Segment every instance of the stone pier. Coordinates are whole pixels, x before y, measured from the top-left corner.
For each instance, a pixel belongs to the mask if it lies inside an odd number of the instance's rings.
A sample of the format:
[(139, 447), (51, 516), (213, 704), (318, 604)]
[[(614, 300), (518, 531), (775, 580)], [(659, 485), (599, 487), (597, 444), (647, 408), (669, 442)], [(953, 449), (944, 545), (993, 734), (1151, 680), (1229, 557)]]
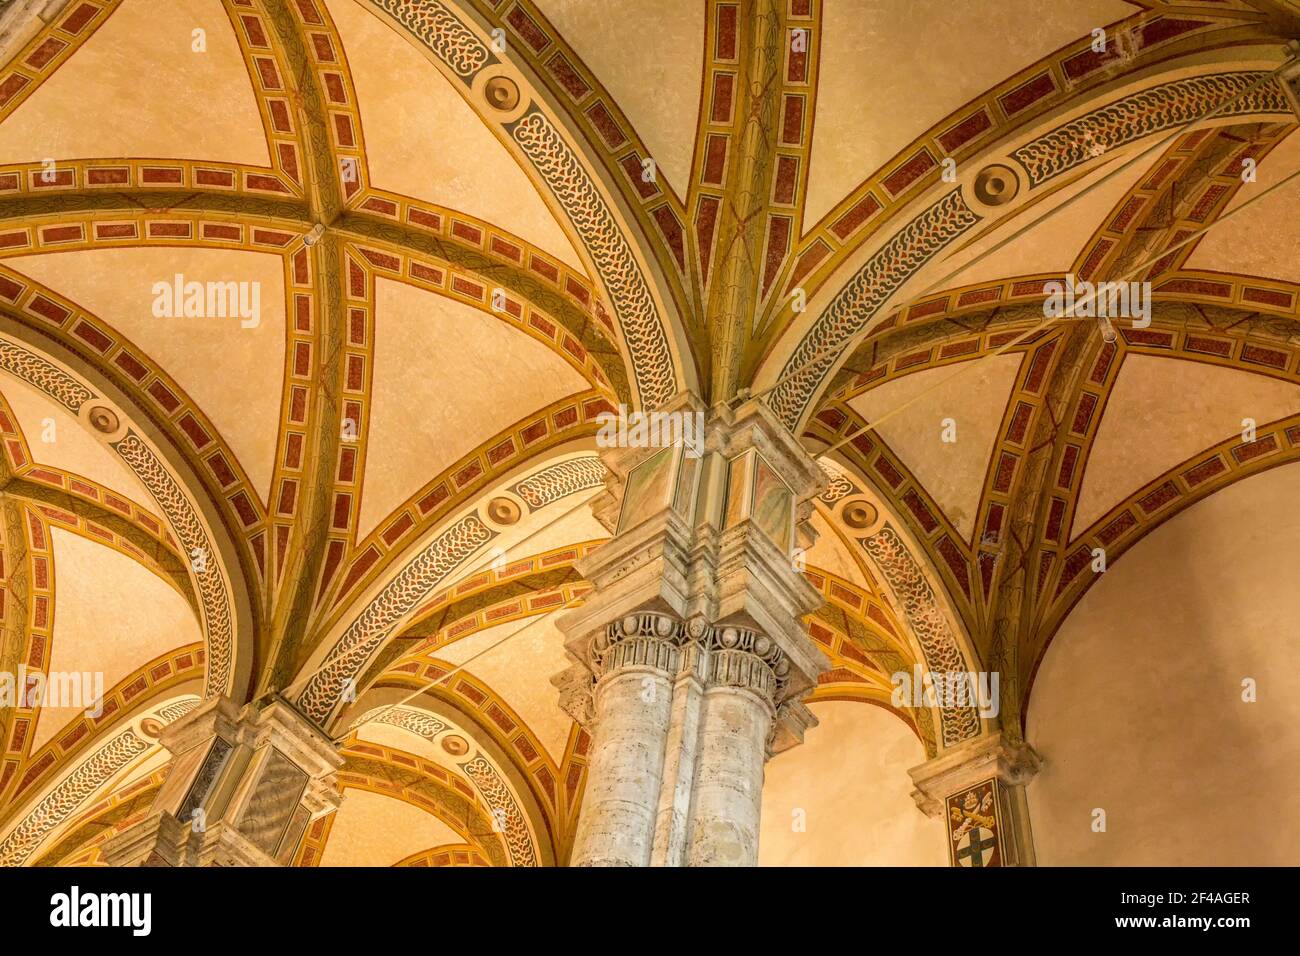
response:
[[(822, 600), (800, 574), (798, 556), (814, 539), (808, 521), (823, 473), (761, 403), (750, 401), (736, 409), (720, 405), (707, 412), (702, 455), (686, 446), (606, 449), (604, 456), (611, 478), (594, 511), (615, 536), (578, 566), (594, 590), (584, 605), (561, 620), (573, 666), (556, 678), (563, 706), (592, 732), (593, 748), (571, 865), (677, 866), (755, 865), (764, 767), (771, 755), (796, 744), (815, 721), (801, 702), (828, 664), (800, 623)], [(692, 396), (682, 396), (662, 411), (692, 414), (704, 411)]]

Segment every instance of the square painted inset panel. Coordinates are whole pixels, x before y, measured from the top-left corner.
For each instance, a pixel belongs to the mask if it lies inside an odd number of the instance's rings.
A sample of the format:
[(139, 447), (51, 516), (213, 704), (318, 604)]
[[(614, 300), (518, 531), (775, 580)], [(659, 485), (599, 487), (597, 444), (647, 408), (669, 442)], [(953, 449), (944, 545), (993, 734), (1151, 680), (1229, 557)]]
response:
[(765, 532), (774, 543), (785, 552), (790, 551), (793, 534), (793, 495), (789, 488), (761, 456), (756, 455), (753, 500), (751, 517), (755, 525)]
[(675, 463), (678, 449), (664, 448), (636, 466), (629, 472), (621, 508), (617, 534), (636, 526), (672, 503), (674, 488)]

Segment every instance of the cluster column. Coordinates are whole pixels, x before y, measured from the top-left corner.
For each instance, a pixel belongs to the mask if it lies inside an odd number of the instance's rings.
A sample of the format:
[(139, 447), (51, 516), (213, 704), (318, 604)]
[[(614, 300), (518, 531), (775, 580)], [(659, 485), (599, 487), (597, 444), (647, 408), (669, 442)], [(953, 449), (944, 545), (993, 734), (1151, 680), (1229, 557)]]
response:
[(735, 410), (720, 405), (706, 413), (691, 396), (682, 396), (664, 412), (698, 416), (699, 443), (605, 450), (611, 480), (594, 510), (616, 535), (578, 567), (594, 588), (585, 604), (561, 620), (573, 666), (555, 679), (563, 706), (590, 730), (594, 743), (571, 863), (575, 865), (752, 865), (757, 862), (760, 806), (765, 760), (798, 742), (815, 720), (801, 702), (828, 664), (805, 632), (800, 619), (820, 605), (820, 596), (799, 574), (796, 552), (811, 545), (811, 500), (821, 487), (822, 473), (763, 406), (753, 401)]
[[(789, 673), (789, 661), (772, 640), (758, 632), (726, 627), (711, 634), (707, 650), (707, 689), (704, 693), (700, 726), (698, 768), (693, 805), (689, 865), (756, 865), (764, 762), (769, 755), (777, 718), (776, 704)], [(812, 715), (800, 707), (810, 721)]]

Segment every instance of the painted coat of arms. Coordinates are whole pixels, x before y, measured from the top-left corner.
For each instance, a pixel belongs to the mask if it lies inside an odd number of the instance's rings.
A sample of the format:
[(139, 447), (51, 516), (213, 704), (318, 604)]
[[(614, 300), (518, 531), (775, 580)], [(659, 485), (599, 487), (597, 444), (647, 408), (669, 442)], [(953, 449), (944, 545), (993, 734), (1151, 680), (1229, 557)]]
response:
[(993, 867), (1002, 865), (998, 828), (995, 781), (990, 780), (947, 798), (947, 813), (950, 838), (950, 851), (954, 865), (965, 867)]

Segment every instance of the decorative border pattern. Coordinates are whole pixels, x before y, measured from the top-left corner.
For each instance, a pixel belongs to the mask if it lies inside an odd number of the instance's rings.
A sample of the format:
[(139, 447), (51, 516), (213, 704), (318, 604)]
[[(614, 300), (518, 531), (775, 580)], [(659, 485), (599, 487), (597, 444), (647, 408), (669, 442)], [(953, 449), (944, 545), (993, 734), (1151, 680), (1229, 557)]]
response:
[(7, 341), (0, 341), (0, 366), (17, 377), (37, 387), (71, 411), (77, 413), (84, 404), (94, 398), (94, 394), (56, 366), (37, 355), (20, 346)]
[[(361, 789), (406, 802), (439, 818), (468, 842), (476, 846), (494, 866), (504, 867), (510, 864), (502, 833), (493, 828), (491, 814), (473, 786), (454, 771), (407, 751), (363, 741), (354, 741), (339, 751), (346, 760), (336, 775), (340, 790)], [(312, 865), (317, 856), (303, 854), (302, 865)], [(322, 839), (318, 844), (322, 853), (326, 847)], [(330, 814), (321, 820), (333, 818), (336, 814)]]
[[(91, 718), (82, 713), (75, 716), (57, 730), (53, 737), (38, 748), (32, 747), (21, 765), (22, 775), (16, 782), (9, 799), (26, 798), (30, 789), (56, 779), (58, 770), (103, 741), (94, 739), (99, 731), (111, 731), (133, 704), (159, 696), (204, 675), (205, 659), (201, 643), (195, 643), (153, 658), (119, 680), (103, 694), (101, 715)], [(181, 704), (173, 704), (158, 716), (169, 722), (184, 712), (174, 710)], [(25, 729), (21, 741), (16, 730), (11, 742), (20, 746), (11, 749), (21, 756), (27, 736)], [(33, 727), (38, 715), (34, 709), (30, 716), (17, 719), (28, 727)], [(197, 706), (197, 697), (187, 707)]]
[(491, 763), (478, 752), (473, 759), (460, 765), (461, 769), (478, 789), (495, 818), (500, 810), (504, 818), (504, 840), (513, 866), (536, 867), (538, 863), (526, 823), (514, 797)]
[(544, 469), (522, 480), (510, 489), (534, 511), (572, 494), (604, 485), (607, 472), (599, 458), (592, 456), (562, 462)]
[(426, 867), (433, 868), (456, 867), (486, 867), (491, 865), (473, 845), (467, 843), (458, 845), (450, 844), (442, 845), (417, 852), (394, 864), (393, 868), (417, 868)]
[[(502, 810), (506, 827), (503, 833), (514, 866), (538, 866), (537, 858), (530, 831), (514, 797), (493, 766), (480, 752), (472, 760), (459, 766), (478, 789), (491, 811)], [(431, 742), (450, 727), (429, 713), (410, 708), (397, 707), (393, 708), (376, 708), (354, 723), (353, 730), (368, 722), (388, 724), (402, 728)]]
[(804, 336), (783, 367), (781, 376), (800, 368), (771, 392), (766, 401), (787, 428), (794, 431), (820, 384), (838, 360), (841, 348), (858, 331), (866, 326), (897, 289), (940, 251), (982, 218), (968, 207), (959, 188), (951, 191), (914, 219), (878, 251), (841, 290)]
[[(863, 546), (876, 563), (887, 582), (899, 599), (912, 630), (921, 646), (928, 668), (950, 671), (966, 671), (967, 666), (933, 591), (923, 572), (896, 531), (887, 524), (879, 532), (863, 540)], [(943, 745), (947, 747), (980, 735), (980, 722), (975, 708), (940, 709)]]
[(535, 107), (506, 129), (552, 191), (591, 254), (597, 270), (611, 298), (626, 341), (639, 396), (645, 409), (657, 408), (673, 396), (677, 389), (669, 344), (647, 284), (628, 243), (584, 167), (548, 118)]
[(128, 729), (107, 743), (46, 796), (0, 845), (0, 866), (21, 866), (48, 834), (59, 825), (81, 804), (95, 793), (101, 785), (137, 757), (149, 749), (150, 745)]
[[(49, 833), (62, 824), (74, 810), (125, 766), (153, 745), (129, 729), (106, 743), (50, 792), (9, 834), (0, 846), (0, 866), (21, 866), (42, 843)], [(154, 711), (154, 715), (169, 724), (192, 710), (201, 702), (196, 696), (174, 701)]]
[(401, 707), (391, 708), (381, 707), (370, 711), (355, 722), (351, 728), (355, 730), (367, 723), (379, 723), (392, 725), (409, 731), (427, 740), (432, 742), (438, 734), (449, 729), (447, 725), (429, 713), (409, 708)]
[(472, 554), (496, 535), (475, 513), (464, 517), (437, 537), (401, 571), (347, 628), (326, 659), (326, 665), (312, 676), (298, 699), (299, 707), (306, 716), (323, 725), (339, 702), (344, 681), (360, 673), (365, 663), (386, 640), (403, 617)]
[(826, 505), (832, 505), (836, 502), (856, 492), (857, 487), (838, 467), (828, 460), (823, 460), (816, 462), (827, 475), (827, 484), (825, 489), (818, 499)]
[(190, 557), (196, 549), (209, 557), (208, 571), (191, 573), (198, 590), (207, 640), (208, 664), (205, 688), (205, 695), (221, 694), (229, 690), (233, 655), (233, 629), (229, 594), (218, 556), (193, 506), (150, 447), (131, 430), (124, 438), (110, 445), (138, 477), (153, 496), (178, 537), (185, 555)]
[[(571, 757), (567, 751), (559, 765), (523, 718), (497, 691), (468, 671), (461, 671), (454, 681), (445, 680), (453, 665), (436, 657), (437, 648), (426, 648), (418, 653), (412, 653), (386, 670), (368, 688), (381, 687), (420, 690), (430, 697), (447, 699), (478, 722), (473, 734), (482, 733), (495, 742), (522, 773), (554, 831), (560, 828), (556, 811), (563, 807), (563, 799), (557, 788), (568, 785), (573, 773)], [(590, 743), (589, 736), (580, 748), (584, 755)]]
[[(206, 681), (207, 693), (223, 693), (229, 688), (233, 650), (233, 630), (229, 596), (217, 551), (212, 545), (190, 501), (150, 447), (131, 430), (112, 447), (151, 493), (180, 541), (186, 556), (199, 547), (212, 558), (211, 570), (203, 575), (193, 574), (201, 604), (208, 667)], [(8, 340), (0, 340), (0, 367), (41, 390), (74, 413), (97, 396), (73, 377), (38, 355)]]
[[(1012, 152), (1011, 156), (1025, 169), (1032, 189), (1091, 159), (1097, 146), (1109, 151), (1134, 140), (1194, 120), (1247, 89), (1267, 75), (1261, 71), (1208, 75), (1169, 82), (1092, 111), (1057, 128)], [(1275, 113), (1291, 118), (1295, 115), (1278, 83), (1273, 82), (1260, 87), (1220, 114), (1224, 116)]]
[(375, 5), (387, 13), (433, 52), (468, 86), (472, 86), (474, 78), (483, 68), (498, 61), (474, 33), (466, 27), (456, 15), (436, 0), (371, 0)]
[(1173, 16), (1161, 16), (1168, 9), (1148, 3), (1120, 22), (1106, 26), (1109, 36), (1104, 53), (1093, 49), (1093, 36), (1086, 35), (1002, 80), (936, 123), (851, 190), (802, 235), (781, 271), (784, 296), (771, 298), (767, 307), (783, 330), (797, 318), (787, 299), (794, 286), (802, 286), (811, 298), (857, 250), (881, 229), (892, 229), (900, 210), (940, 180), (942, 158), (952, 158), (963, 167), (991, 149), (997, 140), (1008, 141), (1053, 111), (1059, 113), (1106, 96), (1110, 84), (1150, 75), (1178, 57), (1218, 46), (1266, 47), (1261, 38), (1242, 39), (1227, 32), (1240, 30), (1244, 3), (1233, 6), (1222, 3), (1197, 5), (1197, 19), (1182, 10)]
[[(595, 417), (613, 407), (602, 397), (589, 391), (555, 402), (491, 437), (427, 482), (381, 522), (349, 552), (344, 570), (331, 605), (336, 611), (371, 583), (385, 578), (413, 544), (463, 510), (509, 474), (541, 457), (542, 453), (576, 438), (588, 438), (596, 432)], [(333, 556), (327, 558), (326, 575), (333, 574), (330, 565)]]
[(161, 708), (157, 711), (158, 716), (166, 723), (170, 723), (187, 714), (200, 704), (199, 698), (192, 698), (171, 703)]

